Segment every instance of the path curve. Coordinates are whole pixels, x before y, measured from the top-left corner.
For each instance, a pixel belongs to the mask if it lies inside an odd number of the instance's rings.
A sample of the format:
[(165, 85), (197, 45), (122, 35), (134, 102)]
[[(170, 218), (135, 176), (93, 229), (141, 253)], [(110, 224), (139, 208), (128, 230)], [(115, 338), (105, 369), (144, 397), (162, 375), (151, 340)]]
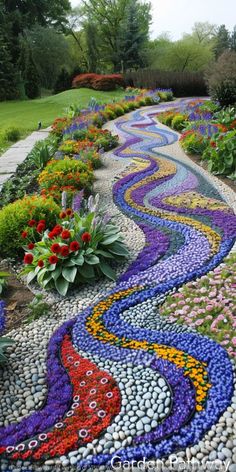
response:
[[(88, 450), (87, 445), (93, 445), (93, 453), (82, 454), (78, 452), (75, 461), (81, 467), (110, 463), (115, 454), (123, 461), (147, 458), (160, 458), (178, 450), (197, 443), (218, 419), (230, 403), (233, 391), (233, 375), (231, 363), (225, 350), (210, 339), (191, 333), (153, 329), (148, 322), (153, 306), (162, 303), (166, 295), (191, 280), (204, 274), (218, 265), (234, 245), (236, 234), (236, 218), (219, 193), (199, 172), (167, 155), (160, 154), (155, 150), (178, 140), (177, 134), (158, 126), (153, 116), (161, 110), (159, 106), (134, 112), (116, 121), (117, 131), (126, 142), (114, 153), (120, 158), (135, 158), (135, 167), (130, 168), (114, 185), (114, 201), (119, 208), (139, 225), (146, 237), (146, 245), (135, 261), (119, 279), (116, 288), (101, 301), (59, 328), (51, 338), (48, 349), (48, 396), (43, 408), (18, 424), (0, 429), (0, 452), (10, 459), (46, 460), (58, 456), (63, 456), (74, 450)], [(139, 310), (145, 310), (147, 325), (145, 329), (137, 326), (136, 315)]]

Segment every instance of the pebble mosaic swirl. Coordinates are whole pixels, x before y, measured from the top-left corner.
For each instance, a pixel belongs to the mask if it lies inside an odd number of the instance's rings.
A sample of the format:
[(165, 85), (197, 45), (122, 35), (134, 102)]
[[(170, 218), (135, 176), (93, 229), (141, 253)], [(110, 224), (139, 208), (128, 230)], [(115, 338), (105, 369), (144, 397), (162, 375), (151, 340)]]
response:
[(43, 408), (19, 423), (0, 429), (0, 453), (11, 460), (18, 459), (44, 460), (59, 457), (65, 466), (68, 452), (74, 451), (70, 463), (77, 464), (79, 468), (109, 464), (113, 456), (118, 454), (122, 461), (146, 458), (160, 458), (178, 450), (197, 443), (218, 419), (230, 403), (233, 391), (233, 375), (231, 363), (225, 350), (213, 341), (188, 330), (164, 329), (155, 325), (155, 311), (169, 293), (189, 281), (201, 276), (218, 265), (230, 250), (236, 238), (236, 217), (213, 186), (196, 170), (160, 152), (158, 148), (177, 141), (177, 134), (159, 127), (154, 117), (157, 112), (169, 107), (165, 105), (134, 112), (116, 121), (117, 131), (126, 141), (116, 152), (118, 158), (133, 158), (133, 163), (114, 185), (114, 201), (120, 209), (140, 226), (146, 237), (145, 247), (118, 281), (115, 289), (99, 302), (60, 327), (51, 338), (48, 348), (48, 394)]

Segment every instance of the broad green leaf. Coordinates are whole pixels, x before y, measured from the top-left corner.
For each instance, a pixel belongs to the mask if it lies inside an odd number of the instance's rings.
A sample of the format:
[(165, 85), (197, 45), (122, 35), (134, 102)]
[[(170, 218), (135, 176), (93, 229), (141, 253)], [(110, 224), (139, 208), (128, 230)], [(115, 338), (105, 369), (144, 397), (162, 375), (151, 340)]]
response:
[(29, 283), (35, 278), (37, 274), (36, 275), (35, 271), (31, 271), (27, 276), (27, 284), (31, 284)]
[(101, 241), (101, 244), (104, 245), (109, 245), (118, 240), (119, 238), (119, 234), (116, 234), (112, 235), (109, 237)]
[(95, 274), (94, 271), (93, 266), (89, 265), (85, 263), (82, 267), (78, 269), (80, 274), (85, 278), (94, 278)]
[(52, 278), (55, 280), (57, 280), (60, 275), (61, 275), (62, 269), (61, 267), (57, 267), (53, 273), (52, 274)]
[(38, 272), (37, 277), (37, 281), (40, 285), (44, 276), (47, 272), (48, 271), (47, 268), (42, 268), (44, 269), (40, 269), (42, 270)]
[(111, 253), (118, 255), (124, 256), (128, 256), (129, 252), (127, 248), (122, 244), (121, 245), (118, 241), (107, 248)]
[(116, 281), (116, 275), (114, 271), (106, 262), (102, 261), (101, 261), (99, 266), (104, 275), (105, 275), (110, 279), (114, 281), (115, 279)]
[(88, 255), (90, 256), (85, 256), (85, 260), (87, 263), (92, 265), (99, 264), (100, 260), (99, 259), (96, 255)]
[(84, 264), (84, 257), (80, 254), (79, 256), (75, 257), (72, 259), (71, 260), (73, 263), (74, 264), (81, 266)]
[(77, 272), (77, 267), (72, 267), (70, 268), (63, 268), (62, 273), (63, 277), (69, 282), (73, 283), (75, 279)]
[(100, 255), (106, 258), (114, 259), (114, 256), (107, 251), (99, 249), (97, 251), (96, 249), (96, 254)]
[(63, 296), (65, 296), (67, 293), (69, 286), (69, 282), (62, 277), (59, 277), (55, 282), (55, 286), (58, 292)]

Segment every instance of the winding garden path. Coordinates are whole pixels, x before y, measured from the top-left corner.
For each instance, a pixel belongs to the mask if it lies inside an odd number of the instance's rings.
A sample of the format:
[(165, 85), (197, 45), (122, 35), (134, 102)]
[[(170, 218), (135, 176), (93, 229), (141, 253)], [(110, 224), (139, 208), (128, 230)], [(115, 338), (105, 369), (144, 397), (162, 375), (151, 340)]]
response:
[(123, 213), (135, 221), (145, 234), (146, 244), (135, 260), (119, 279), (115, 288), (97, 303), (64, 324), (52, 335), (48, 348), (47, 371), (48, 395), (42, 408), (19, 423), (0, 429), (0, 452), (10, 460), (25, 459), (44, 461), (60, 457), (63, 465), (76, 464), (79, 468), (109, 464), (115, 454), (122, 461), (164, 457), (198, 443), (225, 411), (232, 401), (234, 378), (232, 365), (225, 350), (213, 341), (190, 330), (166, 323), (161, 325), (154, 314), (169, 292), (175, 291), (188, 281), (200, 277), (218, 265), (233, 247), (236, 236), (236, 217), (214, 185), (194, 166), (168, 155), (164, 147), (177, 141), (177, 134), (157, 124), (155, 116), (161, 107), (152, 107), (126, 115), (115, 122), (116, 129), (125, 142), (114, 152), (119, 159), (134, 159), (133, 165), (128, 167), (113, 187), (114, 201)]

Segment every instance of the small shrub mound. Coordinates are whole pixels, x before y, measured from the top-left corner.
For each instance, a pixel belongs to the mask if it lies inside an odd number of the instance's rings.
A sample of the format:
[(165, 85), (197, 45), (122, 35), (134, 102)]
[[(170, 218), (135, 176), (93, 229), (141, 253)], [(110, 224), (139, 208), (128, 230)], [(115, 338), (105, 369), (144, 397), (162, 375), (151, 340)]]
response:
[(90, 88), (95, 90), (106, 91), (110, 91), (114, 90), (118, 87), (125, 88), (125, 83), (122, 75), (120, 74), (102, 75), (91, 73), (87, 74), (81, 74), (77, 76), (73, 79), (72, 86), (75, 88)]
[(18, 200), (4, 207), (0, 212), (0, 255), (4, 257), (13, 257), (21, 255), (23, 241), (21, 233), (22, 233), (22, 228), (24, 228), (29, 220), (45, 221), (49, 227), (55, 223), (57, 215), (60, 213), (60, 209), (56, 203), (54, 202), (52, 198), (45, 198), (41, 196), (34, 196), (30, 197), (26, 197), (20, 200)]
[(85, 190), (86, 195), (90, 193), (94, 178), (93, 173), (89, 170), (88, 165), (80, 161), (65, 158), (64, 160), (51, 160), (39, 176), (38, 180), (41, 190), (42, 195), (50, 195), (59, 204), (61, 200), (61, 195), (63, 191), (66, 191), (70, 202), (74, 193), (80, 190)]
[(171, 124), (173, 128), (174, 129), (178, 131), (179, 131), (183, 130), (185, 126), (185, 122), (187, 118), (186, 115), (177, 114), (172, 120)]
[(208, 145), (208, 140), (204, 138), (201, 133), (197, 130), (188, 130), (183, 133), (180, 139), (180, 142), (183, 148), (187, 153), (201, 155), (204, 151)]
[(20, 129), (16, 128), (17, 127), (14, 127), (10, 128), (5, 131), (5, 135), (4, 138), (9, 142), (14, 142), (12, 143), (19, 141), (21, 137), (21, 133)]

